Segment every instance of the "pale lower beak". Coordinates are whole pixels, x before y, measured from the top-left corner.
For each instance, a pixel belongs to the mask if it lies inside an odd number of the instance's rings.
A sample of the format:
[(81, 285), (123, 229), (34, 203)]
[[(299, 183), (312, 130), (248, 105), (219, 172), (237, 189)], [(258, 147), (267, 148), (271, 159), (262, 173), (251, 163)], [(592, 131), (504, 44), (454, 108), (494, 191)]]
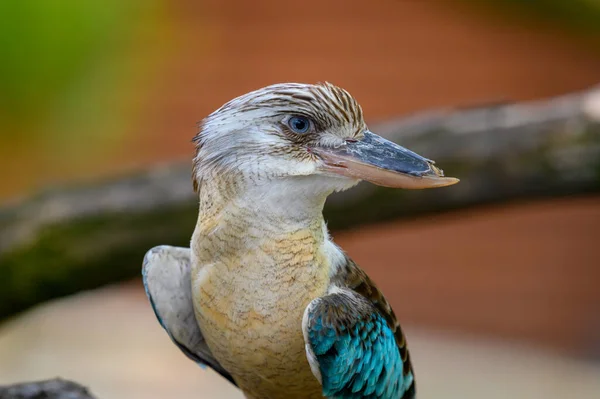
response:
[(435, 166), (433, 161), (427, 159), (403, 147), (381, 137), (371, 132), (366, 131), (363, 139), (357, 141), (349, 140), (343, 145), (336, 148), (314, 147), (311, 151), (322, 159), (322, 170), (327, 172), (368, 181), (381, 186), (408, 189), (421, 189), (448, 186), (458, 183), (459, 179), (444, 176), (443, 171)]

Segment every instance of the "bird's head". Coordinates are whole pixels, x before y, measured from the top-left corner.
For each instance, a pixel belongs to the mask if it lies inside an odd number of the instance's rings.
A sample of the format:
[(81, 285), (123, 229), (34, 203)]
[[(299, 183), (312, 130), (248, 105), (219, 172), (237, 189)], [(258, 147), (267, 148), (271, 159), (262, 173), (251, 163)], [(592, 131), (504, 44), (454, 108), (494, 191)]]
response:
[(197, 147), (193, 175), (195, 189), (208, 179), (225, 176), (233, 178), (236, 183), (263, 185), (273, 181), (306, 182), (314, 189), (325, 194), (349, 188), (361, 180), (388, 187), (415, 189), (446, 186), (457, 183), (458, 179), (446, 177), (431, 161), (409, 150), (387, 140), (369, 131), (364, 121), (361, 107), (347, 91), (328, 83), (312, 85), (288, 83), (272, 85), (241, 96), (225, 104), (202, 121), (198, 135), (194, 139)]

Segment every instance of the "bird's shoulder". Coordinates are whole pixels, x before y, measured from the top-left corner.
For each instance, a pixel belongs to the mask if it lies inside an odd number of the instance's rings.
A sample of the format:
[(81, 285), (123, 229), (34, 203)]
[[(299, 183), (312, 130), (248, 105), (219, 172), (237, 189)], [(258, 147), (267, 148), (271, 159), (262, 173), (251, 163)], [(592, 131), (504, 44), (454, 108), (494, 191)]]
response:
[(143, 282), (148, 299), (160, 324), (167, 333), (173, 342), (187, 357), (201, 365), (210, 367), (234, 384), (233, 378), (219, 363), (212, 354), (197, 323), (194, 312), (192, 298), (191, 277), (191, 254), (189, 248), (166, 246), (160, 246), (150, 249), (145, 255), (142, 268)]
[(403, 361), (406, 366), (405, 373), (412, 371), (412, 366), (407, 346), (406, 338), (398, 320), (391, 306), (382, 292), (362, 268), (346, 255), (345, 260), (331, 280), (331, 285), (339, 287), (344, 287), (354, 292), (367, 299), (370, 305), (372, 305), (386, 321), (393, 333)]
[(393, 310), (381, 291), (371, 279), (351, 258), (344, 254), (343, 258), (336, 266), (332, 274), (330, 285), (327, 295), (316, 299), (310, 303), (305, 312), (303, 322), (303, 330), (307, 347), (307, 356), (313, 372), (323, 386), (323, 391), (326, 396), (345, 398), (357, 397), (392, 398), (402, 398), (406, 399), (414, 397), (415, 389), (413, 370), (404, 334)]

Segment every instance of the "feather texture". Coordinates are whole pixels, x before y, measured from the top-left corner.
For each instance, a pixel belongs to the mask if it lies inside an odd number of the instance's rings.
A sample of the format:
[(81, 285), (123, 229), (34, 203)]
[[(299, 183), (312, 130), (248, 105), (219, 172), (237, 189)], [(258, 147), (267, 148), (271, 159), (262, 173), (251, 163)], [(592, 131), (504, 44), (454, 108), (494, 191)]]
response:
[(303, 328), (307, 350), (307, 356), (314, 374), (321, 381), (324, 396), (332, 398), (349, 399), (359, 398), (404, 399), (413, 398), (415, 394), (414, 377), (405, 339), (393, 312), (382, 294), (364, 272), (350, 259), (346, 257), (346, 261), (332, 278), (332, 285), (328, 294), (311, 302), (304, 313)]
[[(323, 206), (328, 194), (353, 187), (362, 175), (347, 174), (342, 164), (327, 162), (323, 154), (366, 139), (367, 130), (360, 105), (347, 91), (326, 83), (317, 85), (297, 84), (273, 85), (241, 96), (229, 102), (203, 120), (197, 138), (192, 178), (199, 197), (199, 215), (190, 248), (158, 247), (149, 251), (144, 261), (144, 285), (158, 320), (176, 345), (191, 359), (209, 366), (240, 387), (246, 397), (256, 399), (339, 398), (411, 399), (415, 394), (414, 375), (404, 335), (388, 302), (364, 272), (330, 241), (322, 214)], [(310, 119), (310, 129), (301, 135), (291, 130), (290, 118), (300, 116)], [(387, 165), (377, 156), (375, 164)]]
[(236, 384), (231, 376), (216, 360), (208, 347), (196, 321), (193, 308), (190, 275), (190, 249), (166, 246), (159, 246), (148, 251), (144, 258), (142, 273), (145, 290), (159, 323), (167, 333), (175, 345), (189, 358), (202, 366), (209, 366), (232, 383)]

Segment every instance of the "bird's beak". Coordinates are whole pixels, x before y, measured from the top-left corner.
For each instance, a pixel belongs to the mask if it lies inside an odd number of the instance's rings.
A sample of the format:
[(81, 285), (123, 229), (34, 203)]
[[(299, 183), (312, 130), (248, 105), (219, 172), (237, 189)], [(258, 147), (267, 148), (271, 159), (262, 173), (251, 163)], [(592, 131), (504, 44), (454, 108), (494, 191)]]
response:
[(459, 179), (444, 176), (443, 171), (435, 166), (433, 161), (427, 159), (403, 147), (381, 137), (367, 130), (361, 140), (347, 140), (344, 145), (332, 148), (320, 147), (315, 147), (311, 150), (322, 160), (321, 169), (326, 172), (364, 180), (382, 186), (395, 188), (414, 189), (421, 189), (448, 186), (458, 183)]

